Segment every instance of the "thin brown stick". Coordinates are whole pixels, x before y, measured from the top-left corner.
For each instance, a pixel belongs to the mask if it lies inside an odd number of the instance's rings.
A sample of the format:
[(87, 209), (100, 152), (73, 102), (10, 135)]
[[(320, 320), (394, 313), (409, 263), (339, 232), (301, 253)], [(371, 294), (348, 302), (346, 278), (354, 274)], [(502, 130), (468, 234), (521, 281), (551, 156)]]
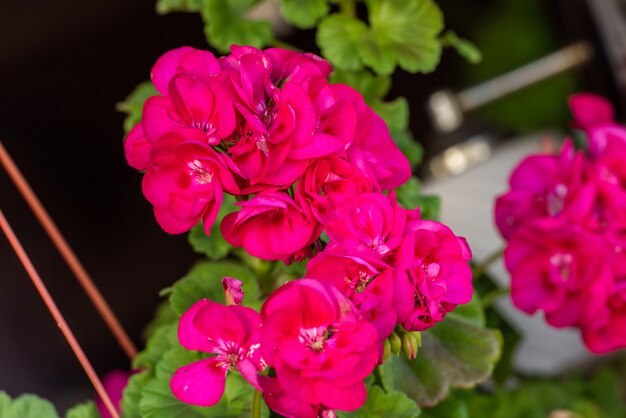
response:
[(131, 360), (137, 356), (137, 349), (128, 335), (87, 272), (65, 239), (16, 165), (11, 158), (8, 152), (0, 141), (0, 162), (4, 167), (15, 185), (70, 268), (97, 310), (115, 337), (118, 343)]
[(31, 261), (1, 210), (0, 211), (0, 226), (39, 293), (55, 320), (57, 324), (94, 387), (96, 391), (104, 403), (107, 409), (113, 418), (119, 418), (117, 411), (106, 391), (103, 385), (74, 335), (57, 306)]

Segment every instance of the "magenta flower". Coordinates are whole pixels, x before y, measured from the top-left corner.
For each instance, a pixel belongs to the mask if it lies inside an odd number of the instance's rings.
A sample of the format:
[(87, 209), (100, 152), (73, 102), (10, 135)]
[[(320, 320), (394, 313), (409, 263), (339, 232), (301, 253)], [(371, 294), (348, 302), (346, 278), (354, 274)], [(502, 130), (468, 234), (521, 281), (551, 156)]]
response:
[(309, 218), (314, 218), (323, 223), (327, 217), (327, 213), (335, 208), (340, 203), (354, 198), (364, 193), (371, 192), (373, 188), (371, 183), (357, 167), (337, 156), (331, 156), (312, 161), (298, 182), (295, 195), (296, 202), (303, 208)]
[(397, 316), (393, 306), (394, 290), (393, 271), (382, 263), (375, 267), (355, 254), (344, 254), (343, 249), (337, 251), (326, 250), (310, 260), (307, 266), (306, 277), (328, 283), (334, 286), (353, 302), (355, 306), (365, 319), (369, 320), (377, 330), (379, 340), (383, 340), (391, 334), (397, 322)]
[(510, 191), (497, 198), (495, 206), (495, 221), (500, 232), (505, 239), (510, 238), (517, 228), (529, 221), (544, 217), (564, 217), (582, 223), (591, 213), (595, 193), (592, 187), (584, 182), (585, 171), (587, 166), (582, 154), (574, 152), (573, 145), (568, 140), (558, 156), (546, 155), (533, 155), (526, 158), (515, 168), (509, 179)]
[(124, 142), (124, 150), (127, 162), (131, 167), (142, 171), (147, 169), (150, 165), (150, 154), (152, 147), (145, 137), (141, 123), (137, 123), (127, 135)]
[(222, 281), (222, 285), (224, 289), (226, 301), (226, 305), (236, 305), (241, 306), (243, 301), (244, 293), (243, 288), (243, 282), (237, 279), (230, 277), (223, 277)]
[(579, 326), (590, 320), (596, 320), (606, 304), (612, 281), (611, 271), (607, 263), (607, 250), (599, 236), (588, 232), (575, 225), (567, 225), (552, 219), (542, 219), (523, 226), (510, 240), (504, 254), (505, 264), (511, 275), (511, 297), (513, 302), (520, 310), (532, 314), (539, 310), (544, 310), (547, 323), (556, 327)]
[(395, 195), (392, 191), (388, 196), (376, 193), (366, 193), (344, 202), (338, 206), (334, 214), (326, 221), (326, 231), (330, 239), (329, 248), (341, 246), (351, 251), (362, 251), (365, 255), (369, 253), (368, 260), (377, 258), (381, 259), (389, 254), (399, 247), (402, 242), (402, 236), (404, 232), (407, 212), (397, 204)]
[(178, 369), (171, 379), (170, 384), (173, 394), (183, 402), (204, 407), (215, 405), (221, 398), (224, 392), (226, 377), (229, 370), (238, 370), (250, 384), (259, 389), (257, 372), (264, 368), (259, 351), (259, 333), (260, 319), (259, 314), (250, 308), (239, 306), (226, 306), (204, 299), (192, 306), (180, 319), (178, 334), (179, 341), (186, 349), (215, 354), (215, 356), (198, 361)]
[(237, 187), (229, 171), (224, 167), (221, 157), (212, 149), (204, 144), (196, 142), (182, 142), (168, 147), (161, 147), (152, 152), (153, 165), (145, 173), (143, 181), (143, 192), (148, 201), (154, 205), (154, 213), (159, 224), (167, 232), (175, 234), (187, 231), (195, 226), (202, 218), (205, 230), (208, 234), (211, 226), (214, 222), (222, 202), (223, 190), (237, 192)]
[[(102, 379), (102, 383), (106, 392), (111, 400), (117, 411), (121, 411), (120, 406), (123, 395), (123, 392), (127, 385), (129, 379), (136, 371), (118, 370), (114, 370), (107, 373)], [(96, 396), (95, 401), (96, 406), (102, 418), (113, 418), (102, 400), (99, 396)]]
[(267, 190), (258, 194), (250, 200), (236, 203), (236, 205), (242, 207), (240, 211), (228, 215), (223, 219), (221, 228), (224, 238), (233, 246), (242, 247), (251, 255), (267, 260), (288, 260), (296, 253), (311, 245), (319, 236), (322, 228), (316, 220), (307, 218), (305, 214), (286, 193), (274, 190)]
[(445, 315), (458, 305), (467, 303), (471, 300), (473, 292), (472, 283), (472, 274), (468, 264), (471, 257), (471, 251), (465, 240), (455, 235), (446, 225), (433, 221), (415, 219), (408, 222), (402, 244), (394, 256), (393, 265), (396, 270), (394, 285), (394, 306), (398, 316), (398, 320), (407, 330), (420, 331), (427, 329), (443, 319)]
[(601, 96), (589, 93), (579, 93), (572, 96), (569, 100), (569, 106), (574, 117), (573, 126), (579, 129), (584, 129), (614, 121), (614, 111), (610, 102)]
[(335, 288), (318, 280), (302, 279), (285, 284), (270, 295), (262, 307), (261, 350), (266, 363), (275, 369), (277, 381), (288, 397), (312, 405), (322, 405), (327, 408), (351, 411), (357, 409), (365, 402), (366, 391), (363, 379), (373, 371), (377, 361), (377, 330), (368, 322), (360, 319), (352, 303)]
[(191, 47), (186, 46), (171, 50), (166, 53), (159, 58), (153, 67), (151, 73), (151, 78), (154, 85), (159, 92), (164, 95), (168, 95), (168, 89), (171, 79), (178, 74), (183, 74), (188, 75), (195, 79), (203, 82), (208, 80), (219, 73), (221, 70), (218, 60), (208, 51), (195, 49)]
[(616, 284), (615, 288), (609, 297), (606, 306), (607, 318), (594, 318), (582, 327), (582, 332), (583, 340), (587, 347), (593, 352), (599, 354), (604, 354), (619, 349), (626, 348), (626, 313), (626, 280), (622, 277)]

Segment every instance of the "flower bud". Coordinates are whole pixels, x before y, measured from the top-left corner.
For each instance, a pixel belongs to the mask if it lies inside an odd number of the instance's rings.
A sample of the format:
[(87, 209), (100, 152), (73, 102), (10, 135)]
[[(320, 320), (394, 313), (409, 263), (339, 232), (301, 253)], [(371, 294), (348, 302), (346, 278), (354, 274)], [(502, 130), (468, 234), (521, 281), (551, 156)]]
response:
[(419, 346), (418, 342), (414, 334), (415, 333), (406, 332), (408, 333), (403, 334), (402, 339), (401, 348), (402, 352), (407, 358), (412, 359), (416, 357)]
[(383, 352), (382, 361), (383, 363), (387, 361), (391, 353), (391, 345), (388, 339), (385, 339), (383, 342)]
[(402, 342), (399, 336), (394, 332), (387, 338), (387, 342), (388, 340), (390, 344), (391, 353), (396, 354), (394, 355), (399, 355), (401, 351)]

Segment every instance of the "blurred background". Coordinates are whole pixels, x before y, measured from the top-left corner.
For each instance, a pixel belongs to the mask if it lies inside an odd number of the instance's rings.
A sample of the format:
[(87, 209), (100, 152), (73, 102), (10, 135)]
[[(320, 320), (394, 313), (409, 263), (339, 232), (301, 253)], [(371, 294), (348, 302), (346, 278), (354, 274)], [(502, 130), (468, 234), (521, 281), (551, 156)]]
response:
[[(167, 50), (184, 45), (207, 49), (201, 19), (197, 14), (157, 15), (153, 0), (80, 1), (76, 0), (0, 0), (0, 138), (138, 346), (142, 347), (141, 332), (159, 301), (158, 291), (184, 275), (196, 256), (186, 242), (186, 236), (167, 236), (155, 223), (150, 206), (141, 195), (141, 175), (126, 166), (122, 149), (124, 116), (115, 110), (115, 104), (125, 98), (137, 84), (148, 79), (152, 63)], [(439, 69), (431, 75), (396, 74), (389, 98), (405, 95), (411, 104), (411, 128), (416, 139), (424, 146), (426, 159), (420, 170), (429, 191), (442, 194), (444, 219), (461, 235), (468, 235), (479, 259), (500, 245), (491, 225), (491, 197), (503, 190), (512, 165), (526, 152), (540, 149), (567, 129), (569, 117), (566, 98), (578, 90), (592, 91), (609, 97), (621, 115), (626, 103), (626, 45), (623, 2), (617, 0), (439, 0), (448, 28), (473, 41), (484, 54), (482, 64), (470, 65), (452, 51), (445, 51)], [(50, 399), (62, 411), (75, 402), (91, 396), (91, 386), (6, 241), (0, 238), (0, 388), (13, 396), (29, 391)], [(0, 172), (0, 204), (99, 374), (114, 368), (127, 368), (127, 360), (7, 176)], [(548, 347), (532, 348), (518, 363), (530, 362), (532, 371), (554, 371), (580, 360), (576, 335), (567, 335)], [(284, 39), (306, 50), (315, 51), (314, 31), (292, 31), (277, 21)], [(257, 13), (261, 18), (276, 15), (271, 2), (265, 2)], [(560, 350), (573, 343), (572, 355), (559, 364)], [(448, 149), (457, 149), (457, 159), (444, 158)], [(482, 144), (477, 154), (462, 144)], [(541, 350), (552, 350), (553, 359), (541, 357)], [(504, 78), (497, 78), (521, 67), (526, 68)]]

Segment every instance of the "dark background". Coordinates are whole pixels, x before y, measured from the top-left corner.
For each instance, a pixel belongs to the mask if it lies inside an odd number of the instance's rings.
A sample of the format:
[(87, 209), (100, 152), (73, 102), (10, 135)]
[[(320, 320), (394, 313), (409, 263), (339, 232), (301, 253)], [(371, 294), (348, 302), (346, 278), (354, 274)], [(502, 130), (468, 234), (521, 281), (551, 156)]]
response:
[[(141, 331), (159, 301), (158, 291), (182, 276), (196, 257), (183, 236), (169, 236), (158, 228), (149, 205), (141, 195), (141, 176), (125, 165), (122, 144), (122, 114), (115, 111), (115, 103), (123, 99), (137, 84), (147, 79), (153, 62), (166, 50), (184, 45), (207, 49), (200, 17), (196, 14), (156, 15), (153, 0), (110, 0), (102, 1), (60, 0), (0, 0), (0, 138), (139, 347)], [(498, 34), (481, 32), (492, 21), (497, 29), (498, 13), (505, 3), (526, 11), (518, 20), (523, 35), (480, 46), (486, 56), (483, 65), (471, 68), (452, 51), (445, 52), (439, 71), (429, 76), (397, 75), (391, 97), (402, 94), (409, 98), (413, 110), (411, 124), (414, 133), (427, 146), (437, 140), (429, 131), (429, 124), (422, 110), (427, 94), (441, 87), (460, 88), (519, 66), (583, 36), (598, 41), (583, 1), (448, 0), (440, 2), (449, 27), (470, 38), (496, 40)], [(0, 388), (13, 396), (28, 391), (51, 399), (62, 411), (71, 403), (92, 395), (89, 383), (5, 239), (0, 239)], [(0, 171), (0, 206), (18, 235), (99, 374), (111, 369), (128, 367), (127, 360), (7, 176)], [(529, 124), (533, 112), (515, 111), (524, 115), (523, 127), (485, 112), (481, 117), (514, 132), (544, 128), (547, 120), (562, 128), (567, 110), (564, 97), (580, 87), (604, 93), (620, 102), (601, 51), (596, 63), (560, 82), (537, 87), (510, 99), (510, 105), (541, 100), (556, 100), (555, 113), (536, 112), (537, 121)], [(307, 31), (290, 40), (309, 51), (314, 45), (313, 32)], [(524, 37), (535, 33), (544, 34), (531, 44)], [(506, 109), (507, 101), (496, 106)]]

